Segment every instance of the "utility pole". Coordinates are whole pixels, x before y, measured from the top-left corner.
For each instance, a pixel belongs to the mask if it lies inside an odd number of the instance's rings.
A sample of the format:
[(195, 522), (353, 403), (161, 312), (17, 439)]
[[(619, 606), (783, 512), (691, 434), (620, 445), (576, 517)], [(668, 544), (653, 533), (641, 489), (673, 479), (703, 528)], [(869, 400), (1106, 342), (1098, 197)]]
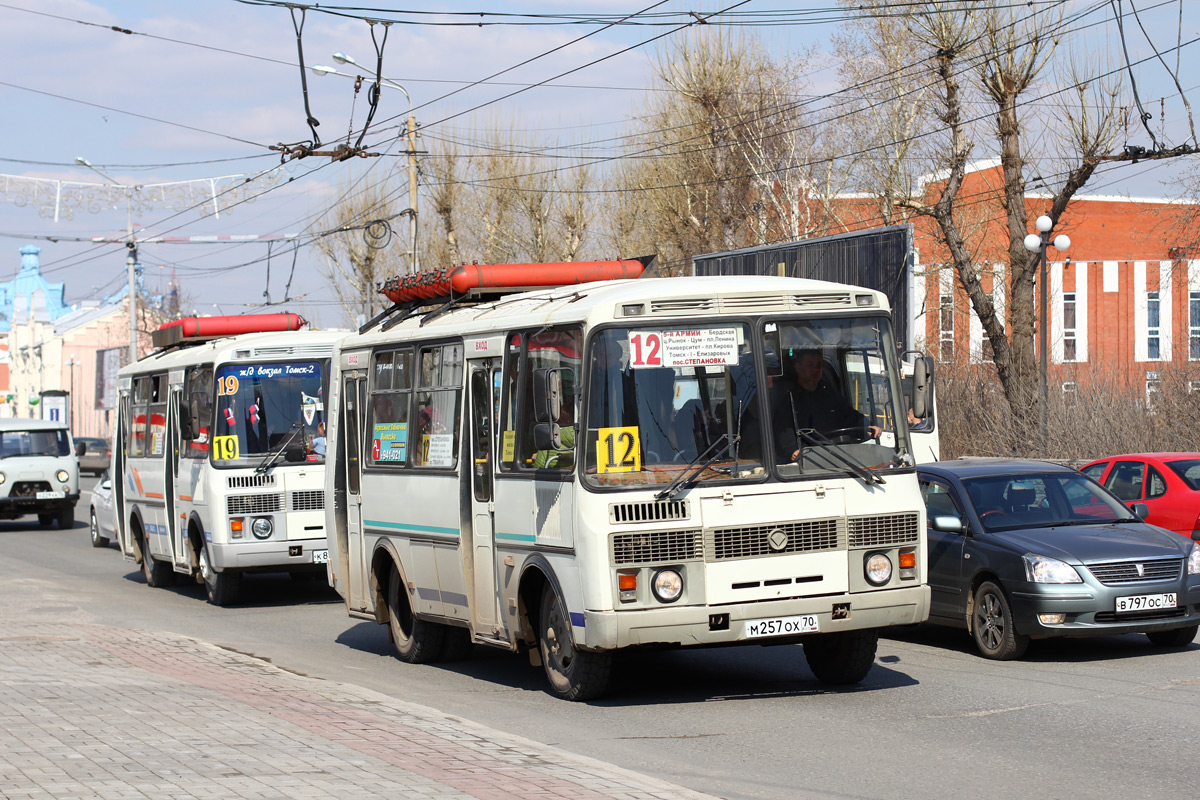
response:
[(410, 265), (410, 272), (415, 273), (419, 271), (419, 259), (417, 245), (417, 194), (418, 190), (416, 148), (416, 121), (413, 113), (410, 98), (410, 108), (407, 120), (409, 188), (410, 192), (410, 250), (411, 254)]
[(129, 310), (129, 363), (133, 365), (138, 359), (137, 303), (136, 280), (137, 244), (134, 235), (132, 215), (132, 198), (130, 197), (128, 207), (127, 238), (126, 244), (127, 252), (127, 267)]

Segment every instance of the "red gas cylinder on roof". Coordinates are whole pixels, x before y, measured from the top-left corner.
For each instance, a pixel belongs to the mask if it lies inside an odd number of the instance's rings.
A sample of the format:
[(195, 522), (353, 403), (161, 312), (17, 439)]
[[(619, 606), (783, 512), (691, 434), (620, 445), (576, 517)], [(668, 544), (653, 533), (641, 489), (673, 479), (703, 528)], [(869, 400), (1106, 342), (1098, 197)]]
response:
[(188, 339), (205, 339), (230, 336), (249, 333), (295, 331), (308, 323), (304, 318), (295, 313), (281, 312), (282, 313), (232, 316), (188, 317), (165, 323), (152, 336), (156, 347), (169, 346)]
[(381, 292), (396, 304), (464, 295), (473, 290), (517, 290), (565, 286), (597, 281), (638, 278), (653, 258), (637, 259), (620, 259), (605, 261), (483, 265), (479, 264), (465, 264), (448, 269), (443, 268), (392, 279), (383, 284)]

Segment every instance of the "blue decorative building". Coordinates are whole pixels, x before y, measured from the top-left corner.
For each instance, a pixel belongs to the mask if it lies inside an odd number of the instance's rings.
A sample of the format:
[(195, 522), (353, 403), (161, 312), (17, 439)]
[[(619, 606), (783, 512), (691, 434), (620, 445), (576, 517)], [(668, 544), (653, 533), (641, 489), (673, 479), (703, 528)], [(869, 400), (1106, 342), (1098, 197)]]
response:
[(41, 322), (54, 322), (72, 310), (64, 301), (65, 283), (47, 281), (40, 271), (40, 247), (28, 245), (20, 248), (21, 264), (19, 272), (13, 280), (0, 283), (0, 333), (9, 333), (15, 319), (25, 319), (31, 317)]

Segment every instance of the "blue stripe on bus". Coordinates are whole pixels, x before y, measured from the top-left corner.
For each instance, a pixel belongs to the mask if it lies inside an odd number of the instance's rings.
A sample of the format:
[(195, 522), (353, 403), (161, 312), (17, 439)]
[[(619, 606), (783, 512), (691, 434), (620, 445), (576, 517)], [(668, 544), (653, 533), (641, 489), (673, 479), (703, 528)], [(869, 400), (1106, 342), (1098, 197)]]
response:
[(364, 519), (364, 525), (428, 533), (448, 534), (457, 536), (461, 533), (458, 529), (435, 526), (429, 526)]
[(569, 615), (572, 626), (577, 627), (585, 627), (585, 617), (583, 613), (571, 612)]

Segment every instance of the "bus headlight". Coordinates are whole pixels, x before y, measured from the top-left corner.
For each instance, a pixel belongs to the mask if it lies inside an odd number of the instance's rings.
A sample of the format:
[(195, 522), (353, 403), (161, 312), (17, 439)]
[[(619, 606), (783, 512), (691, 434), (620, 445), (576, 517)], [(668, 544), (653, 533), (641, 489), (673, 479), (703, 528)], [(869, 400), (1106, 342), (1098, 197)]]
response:
[(653, 576), (652, 587), (653, 593), (658, 600), (664, 603), (672, 603), (679, 599), (682, 594), (683, 586), (683, 577), (677, 570), (668, 568), (660, 570)]
[(69, 482), (70, 474), (65, 470), (61, 469), (55, 474), (59, 482), (65, 483)]
[(868, 556), (865, 562), (865, 577), (868, 582), (876, 586), (881, 586), (889, 582), (892, 576), (893, 566), (886, 554), (877, 552)]
[(0, 472), (0, 484), (2, 484), (7, 481), (6, 475), (2, 472)]
[(273, 523), (271, 519), (267, 517), (254, 518), (251, 527), (252, 532), (257, 539), (266, 539), (270, 537), (273, 531)]

